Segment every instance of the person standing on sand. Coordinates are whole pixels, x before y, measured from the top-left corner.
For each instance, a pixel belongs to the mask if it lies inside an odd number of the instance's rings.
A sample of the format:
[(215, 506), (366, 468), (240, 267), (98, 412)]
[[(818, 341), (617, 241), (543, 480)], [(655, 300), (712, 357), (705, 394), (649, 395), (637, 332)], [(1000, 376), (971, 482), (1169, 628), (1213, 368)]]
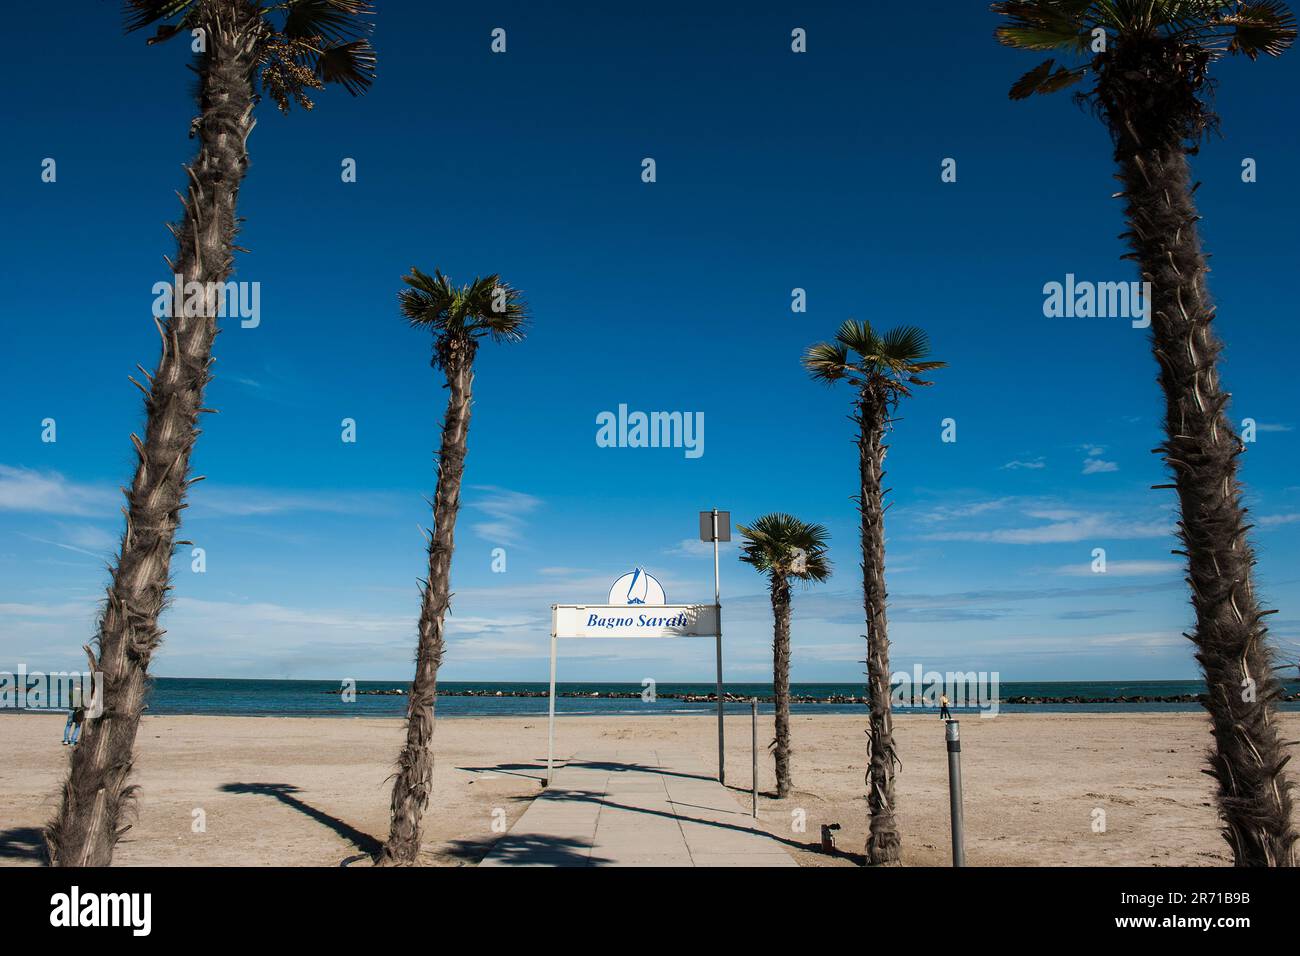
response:
[(75, 746), (81, 730), (85, 715), (85, 710), (82, 692), (80, 684), (73, 684), (70, 691), (70, 702), (71, 708), (65, 725), (62, 744)]
[(949, 700), (945, 693), (942, 693), (940, 699), (940, 712), (939, 717), (943, 720), (947, 720), (951, 719), (951, 714), (949, 710)]

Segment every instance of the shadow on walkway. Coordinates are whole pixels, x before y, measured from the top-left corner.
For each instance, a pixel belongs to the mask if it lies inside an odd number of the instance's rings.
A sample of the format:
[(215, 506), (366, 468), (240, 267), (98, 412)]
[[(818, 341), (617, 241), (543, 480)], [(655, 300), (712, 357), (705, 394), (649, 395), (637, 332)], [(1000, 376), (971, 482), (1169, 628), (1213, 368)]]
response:
[(354, 845), (358, 850), (371, 855), (378, 853), (382, 845), (380, 841), (348, 824), (344, 821), (328, 814), (294, 796), (300, 790), (296, 786), (280, 783), (227, 783), (220, 788), (223, 792), (245, 794), (258, 794), (272, 797), (323, 825)]
[(477, 863), (491, 853), (504, 865), (517, 865), (524, 863), (550, 867), (592, 866), (615, 862), (607, 858), (590, 855), (591, 844), (576, 839), (525, 834), (520, 836), (506, 835), (496, 841), (453, 841), (450, 855)]

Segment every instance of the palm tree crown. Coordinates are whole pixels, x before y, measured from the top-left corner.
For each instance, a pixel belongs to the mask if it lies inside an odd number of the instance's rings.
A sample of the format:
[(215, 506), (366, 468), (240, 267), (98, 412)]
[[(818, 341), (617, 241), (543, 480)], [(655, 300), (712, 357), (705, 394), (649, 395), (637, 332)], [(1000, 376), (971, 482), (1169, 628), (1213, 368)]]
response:
[(868, 323), (848, 319), (841, 325), (833, 342), (813, 345), (806, 352), (802, 362), (813, 378), (830, 383), (845, 378), (858, 389), (876, 393), (889, 404), (911, 394), (911, 386), (927, 386), (933, 383), (920, 378), (922, 373), (947, 366), (945, 362), (926, 360), (931, 350), (925, 331), (913, 326), (900, 326), (880, 335)]
[(473, 345), (473, 340), (486, 336), (495, 341), (516, 342), (524, 338), (528, 315), (527, 306), (519, 291), (502, 282), (498, 274), (475, 279), (469, 284), (457, 287), (437, 269), (432, 277), (413, 267), (410, 275), (402, 277), (408, 288), (399, 293), (400, 310), (412, 326), (431, 329), (437, 340), (436, 365), (440, 365), (451, 352)]
[(806, 523), (786, 513), (772, 513), (760, 517), (750, 526), (738, 525), (737, 529), (744, 539), (739, 560), (755, 567), (760, 572), (818, 582), (824, 581), (830, 576), (831, 566), (826, 554), (829, 534), (823, 525)]
[[(326, 84), (339, 84), (354, 96), (366, 92), (375, 76), (375, 53), (367, 37), (371, 24), (366, 18), (375, 11), (371, 0), (284, 0), (278, 3), (263, 3), (258, 0), (227, 0), (226, 5), (240, 17), (259, 18), (261, 28), (257, 43), (257, 61), (264, 89), (283, 113), (288, 111), (292, 100), (308, 111), (314, 105), (306, 90), (322, 90)], [(138, 30), (155, 23), (159, 25), (150, 45), (203, 26), (214, 5), (204, 0), (125, 0), (127, 31)]]
[[(1253, 60), (1262, 54), (1278, 56), (1297, 38), (1295, 18), (1282, 0), (1230, 0), (1007, 0), (993, 3), (991, 10), (1007, 19), (994, 33), (1004, 45), (1036, 51), (1058, 51), (1072, 57), (1095, 54), (1088, 62), (1066, 67), (1049, 58), (1012, 85), (1009, 96), (1014, 100), (1054, 92), (1079, 82), (1090, 72), (1101, 78), (1114, 60), (1116, 49), (1149, 47), (1167, 50), (1197, 91), (1205, 83), (1205, 68), (1211, 60), (1227, 55), (1243, 54)], [(1104, 106), (1105, 90), (1097, 89), (1081, 94), (1087, 100), (1100, 93)], [(1200, 133), (1209, 121), (1188, 131), (1193, 135)]]

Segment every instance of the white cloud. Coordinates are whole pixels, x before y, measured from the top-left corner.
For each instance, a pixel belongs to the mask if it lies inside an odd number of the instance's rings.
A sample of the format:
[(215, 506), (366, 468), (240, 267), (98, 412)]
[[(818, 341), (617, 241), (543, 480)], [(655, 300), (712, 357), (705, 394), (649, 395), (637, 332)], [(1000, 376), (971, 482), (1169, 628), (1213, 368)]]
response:
[[(1028, 527), (994, 529), (981, 531), (940, 532), (922, 536), (929, 540), (981, 542), (1016, 544), (1067, 543), (1089, 540), (1153, 538), (1167, 536), (1173, 532), (1166, 522), (1136, 522), (1119, 520), (1116, 516), (1108, 514), (1083, 515), (1070, 512), (1056, 512), (1057, 519), (1043, 525)], [(1039, 512), (1044, 515), (1050, 512)]]
[(1085, 459), (1082, 474), (1086, 475), (1091, 474), (1115, 472), (1119, 470), (1119, 465), (1115, 462), (1092, 457)]
[(1149, 560), (1148, 561), (1135, 560), (1131, 561), (1108, 561), (1104, 575), (1093, 571), (1091, 562), (1083, 562), (1063, 566), (1056, 569), (1056, 573), (1069, 576), (1090, 577), (1096, 576), (1100, 578), (1166, 575), (1173, 575), (1179, 573), (1183, 566), (1177, 562)]
[(525, 493), (493, 486), (471, 486), (472, 491), (484, 493), (467, 502), (467, 507), (486, 516), (491, 520), (475, 522), (472, 529), (480, 537), (498, 545), (518, 545), (522, 542), (526, 525), (525, 517), (535, 511), (542, 503), (541, 499)]
[[(688, 538), (680, 541), (677, 545), (665, 550), (663, 554), (679, 557), (694, 557), (711, 556), (713, 552), (713, 542), (703, 541), (696, 538)], [(736, 540), (719, 542), (719, 552), (723, 553), (736, 546)]]
[(9, 511), (86, 516), (109, 516), (115, 513), (119, 504), (118, 493), (105, 486), (97, 486), (70, 481), (59, 473), (0, 465), (0, 511)]
[(920, 520), (928, 522), (938, 522), (974, 516), (988, 512), (1002, 509), (1015, 500), (1009, 497), (1002, 498), (951, 506), (938, 506), (919, 516)]
[(1030, 460), (1013, 460), (1000, 467), (1004, 470), (1028, 469), (1035, 470), (1046, 468), (1045, 458), (1040, 457)]
[(1263, 516), (1258, 520), (1258, 524), (1262, 527), (1272, 527), (1290, 524), (1300, 521), (1300, 513), (1286, 513), (1280, 514)]

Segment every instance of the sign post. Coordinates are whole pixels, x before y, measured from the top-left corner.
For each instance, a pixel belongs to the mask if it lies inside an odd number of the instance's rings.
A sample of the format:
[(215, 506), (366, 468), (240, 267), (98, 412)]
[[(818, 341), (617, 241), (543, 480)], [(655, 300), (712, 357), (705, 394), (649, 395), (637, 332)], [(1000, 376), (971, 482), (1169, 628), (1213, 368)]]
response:
[(722, 645), (720, 599), (719, 541), (731, 541), (729, 512), (720, 512), (715, 508), (708, 512), (700, 512), (701, 540), (712, 541), (714, 556), (715, 605), (718, 609), (716, 639), (716, 690), (718, 721), (718, 778), (720, 783), (725, 785), (724, 704), (722, 669)]

